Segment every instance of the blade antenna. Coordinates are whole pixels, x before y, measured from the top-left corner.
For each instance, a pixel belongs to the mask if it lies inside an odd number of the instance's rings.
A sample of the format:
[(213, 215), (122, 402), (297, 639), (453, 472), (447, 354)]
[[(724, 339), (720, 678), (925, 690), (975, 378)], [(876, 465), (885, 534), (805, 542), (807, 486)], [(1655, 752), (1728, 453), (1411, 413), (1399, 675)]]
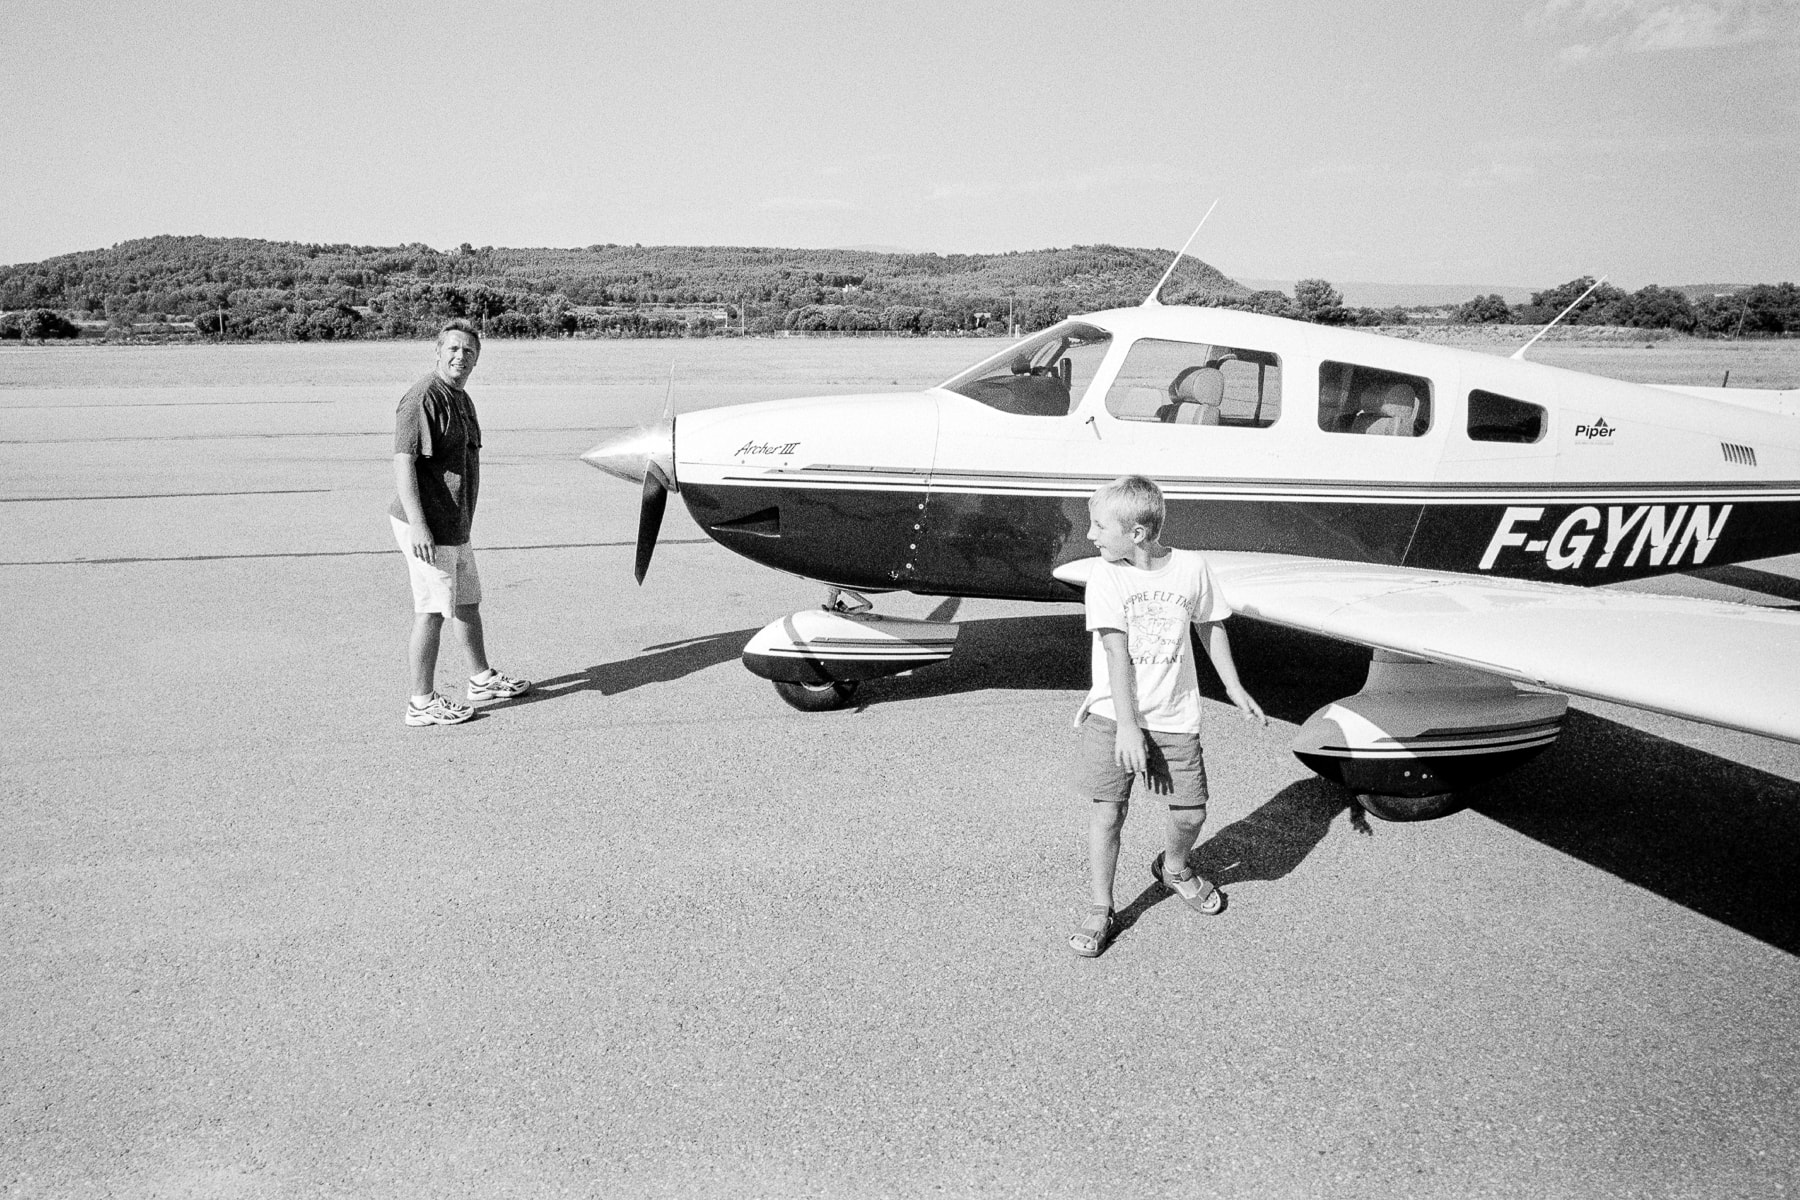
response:
[(1212, 204), (1176, 255), (1161, 278), (1141, 306), (1161, 306), (1157, 297), (1172, 275), (1177, 265), (1216, 207), (1219, 201), (1216, 197)]
[(1578, 297), (1528, 341), (1509, 357), (1514, 360), (1523, 361), (1527, 350), (1602, 284), (1606, 281), (1607, 276), (1601, 276)]

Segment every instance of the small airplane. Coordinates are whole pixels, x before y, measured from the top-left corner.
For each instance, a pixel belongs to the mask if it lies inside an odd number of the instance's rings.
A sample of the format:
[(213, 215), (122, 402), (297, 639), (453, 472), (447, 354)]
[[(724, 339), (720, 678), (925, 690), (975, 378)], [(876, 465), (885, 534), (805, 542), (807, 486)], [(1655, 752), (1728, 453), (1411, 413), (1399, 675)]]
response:
[(762, 402), (683, 414), (595, 447), (583, 460), (643, 487), (635, 571), (642, 583), (671, 490), (714, 541), (756, 562), (827, 585), (826, 607), (783, 616), (750, 639), (742, 660), (798, 709), (819, 711), (848, 704), (860, 680), (914, 671), (954, 652), (956, 624), (876, 615), (863, 591), (1050, 601), (1076, 601), (1097, 558), (1086, 538), (1086, 500), (1101, 483), (1130, 472), (1156, 478), (1167, 495), (1166, 545), (1205, 551), (1219, 586), (1237, 614), (1370, 647), (1374, 654), (1363, 690), (1320, 709), (1299, 729), (1292, 750), (1310, 769), (1359, 793), (1365, 807), (1386, 819), (1421, 819), (1449, 810), (1456, 789), (1520, 764), (1557, 740), (1571, 693), (1800, 743), (1800, 613), (1594, 586), (1800, 552), (1800, 391), (1633, 385), (1505, 357), (1220, 308), (1160, 305), (1154, 295), (1141, 306), (1067, 318), (922, 391)]

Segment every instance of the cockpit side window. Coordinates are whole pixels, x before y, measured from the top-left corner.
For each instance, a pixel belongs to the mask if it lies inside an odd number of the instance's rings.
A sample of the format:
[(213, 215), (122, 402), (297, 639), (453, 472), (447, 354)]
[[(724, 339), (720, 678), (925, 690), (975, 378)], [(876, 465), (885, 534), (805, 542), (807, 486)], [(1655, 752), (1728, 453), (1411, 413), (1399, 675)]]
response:
[(1473, 441), (1531, 444), (1542, 440), (1546, 427), (1546, 410), (1541, 406), (1478, 389), (1469, 393), (1468, 437)]
[(1355, 364), (1327, 361), (1320, 366), (1319, 427), (1329, 432), (1407, 437), (1419, 437), (1428, 432), (1432, 419), (1432, 385), (1425, 377)]
[(1028, 416), (1065, 416), (1072, 410), (1097, 371), (1111, 340), (1111, 334), (1094, 326), (1070, 320), (1039, 333), (947, 381), (942, 387), (1001, 411)]
[(1107, 411), (1120, 420), (1189, 425), (1258, 428), (1271, 426), (1280, 416), (1281, 369), (1278, 356), (1270, 352), (1217, 345), (1146, 338), (1133, 342), (1106, 396)]

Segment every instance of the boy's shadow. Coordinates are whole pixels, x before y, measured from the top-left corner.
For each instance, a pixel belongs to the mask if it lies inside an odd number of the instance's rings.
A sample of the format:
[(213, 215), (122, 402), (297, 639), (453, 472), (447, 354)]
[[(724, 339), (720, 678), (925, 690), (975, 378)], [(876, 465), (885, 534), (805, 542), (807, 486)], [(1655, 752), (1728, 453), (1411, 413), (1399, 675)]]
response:
[[(1288, 785), (1263, 805), (1204, 840), (1188, 857), (1199, 875), (1228, 890), (1234, 884), (1281, 879), (1294, 870), (1325, 838), (1339, 815), (1349, 810), (1351, 827), (1364, 836), (1373, 835), (1361, 808), (1343, 787), (1314, 776)], [(1117, 915), (1116, 937), (1124, 934), (1141, 916), (1173, 894), (1153, 881)]]
[(650, 684), (667, 682), (736, 659), (756, 629), (744, 629), (645, 647), (645, 652), (629, 659), (598, 664), (579, 671), (533, 682), (533, 691), (506, 703), (505, 707), (514, 708), (589, 691), (598, 691), (604, 695), (615, 695)]

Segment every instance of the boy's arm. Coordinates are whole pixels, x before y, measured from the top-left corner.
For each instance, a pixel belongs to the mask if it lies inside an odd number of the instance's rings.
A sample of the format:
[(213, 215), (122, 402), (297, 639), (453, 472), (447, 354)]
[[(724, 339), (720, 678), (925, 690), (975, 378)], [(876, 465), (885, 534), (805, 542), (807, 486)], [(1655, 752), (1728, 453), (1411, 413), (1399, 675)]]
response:
[(1266, 725), (1268, 718), (1243, 686), (1238, 676), (1225, 627), (1222, 621), (1200, 622), (1201, 640), (1216, 671), (1230, 698), (1246, 718)]
[(1136, 774), (1145, 774), (1148, 769), (1148, 760), (1143, 731), (1140, 726), (1135, 690), (1135, 672), (1130, 660), (1126, 635), (1122, 630), (1107, 628), (1099, 631), (1107, 662), (1108, 675), (1117, 729), (1115, 745), (1115, 762)]

